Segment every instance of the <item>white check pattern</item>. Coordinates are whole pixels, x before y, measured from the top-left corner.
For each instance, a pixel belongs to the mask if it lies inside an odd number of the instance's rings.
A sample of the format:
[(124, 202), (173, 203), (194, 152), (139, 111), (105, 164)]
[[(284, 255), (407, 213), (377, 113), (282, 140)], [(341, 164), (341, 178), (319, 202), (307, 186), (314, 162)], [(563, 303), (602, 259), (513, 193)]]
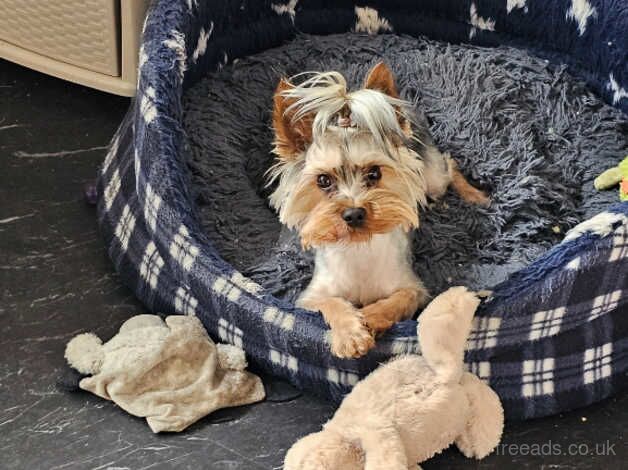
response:
[(120, 189), (121, 185), (121, 181), (119, 171), (117, 167), (105, 189), (104, 194), (104, 198), (106, 210), (109, 211)]
[(119, 240), (122, 248), (125, 253), (128, 249), (128, 245), (135, 226), (136, 218), (132, 213), (128, 204), (126, 204), (123, 210), (122, 216), (120, 218), (115, 230), (115, 235)]
[(619, 260), (628, 257), (628, 226), (622, 225), (619, 229), (614, 232), (613, 241), (613, 247), (609, 259), (611, 262)]
[(101, 170), (103, 174), (107, 171), (109, 167), (117, 155), (119, 146), (119, 134), (117, 134), (111, 143), (111, 146), (104, 160)]
[(568, 263), (566, 264), (565, 269), (569, 270), (576, 271), (580, 268), (581, 261), (581, 257), (577, 256)]
[(146, 184), (146, 196), (144, 206), (144, 216), (147, 224), (153, 232), (155, 231), (157, 218), (161, 204), (162, 200), (158, 194), (154, 192), (152, 187), (150, 184)]
[(143, 256), (140, 268), (140, 276), (150, 285), (151, 289), (155, 290), (157, 286), (160, 272), (164, 265), (164, 261), (158, 252), (155, 244), (151, 241), (147, 246)]
[(535, 360), (526, 360), (523, 362), (522, 379), (522, 395), (525, 397), (532, 397), (542, 395), (550, 395), (554, 393), (554, 368), (555, 362), (554, 358), (546, 358)]
[(292, 330), (294, 325), (295, 320), (294, 315), (283, 311), (275, 307), (269, 307), (264, 310), (263, 318), (265, 322), (271, 323), (279, 327), (284, 330)]
[(238, 287), (232, 285), (226, 278), (222, 277), (218, 277), (212, 286), (213, 291), (220, 295), (228, 298), (232, 302), (236, 302), (239, 298), (242, 292)]
[(566, 307), (560, 307), (555, 309), (547, 311), (541, 311), (534, 314), (530, 329), (529, 340), (536, 340), (557, 334), (560, 330), (563, 318), (566, 312)]
[(472, 362), (468, 364), (469, 371), (487, 383), (491, 376), (491, 366), (490, 362), (486, 361), (482, 361), (478, 362)]
[(472, 327), (466, 346), (466, 350), (473, 350), (484, 349), (494, 347), (497, 343), (498, 334), (501, 323), (501, 318), (497, 317), (483, 317), (477, 316), (473, 318)]
[(270, 358), (271, 362), (280, 366), (288, 369), (294, 372), (298, 371), (298, 361), (295, 357), (285, 353), (283, 353), (274, 349), (270, 349)]
[(231, 275), (231, 281), (243, 290), (250, 293), (254, 295), (258, 295), (262, 288), (261, 286), (250, 279), (244, 276), (240, 273), (236, 271)]
[(142, 173), (141, 172), (141, 160), (138, 153), (137, 149), (135, 149), (134, 152), (134, 171), (136, 183), (136, 188), (140, 188), (140, 178)]
[(359, 380), (358, 375), (350, 372), (344, 371), (340, 371), (334, 368), (329, 368), (327, 371), (327, 380), (334, 383), (341, 385), (348, 386), (352, 386), (356, 384)]
[(585, 350), (583, 369), (584, 370), (583, 377), (585, 384), (590, 384), (596, 382), (601, 379), (609, 377), (612, 375), (612, 357), (613, 347), (612, 343), (607, 343), (601, 346)]
[(589, 316), (589, 322), (604, 314), (608, 312), (617, 308), (619, 302), (624, 294), (622, 290), (615, 290), (615, 291), (599, 296), (595, 297), (592, 305), (591, 312)]
[(140, 111), (144, 120), (146, 124), (150, 124), (157, 116), (157, 111), (155, 103), (155, 99), (156, 95), (154, 87), (147, 87), (141, 97), (140, 104)]
[(240, 348), (244, 347), (243, 346), (243, 331), (223, 318), (220, 318), (218, 324), (218, 335), (220, 339)]
[(174, 237), (170, 245), (170, 255), (188, 272), (191, 268), (195, 259), (198, 255), (199, 251), (198, 247), (192, 245), (189, 241), (189, 231), (185, 225), (181, 224), (178, 232)]
[(416, 337), (397, 337), (392, 341), (391, 346), (391, 352), (393, 355), (412, 354), (417, 353), (418, 341)]
[(186, 315), (196, 315), (196, 308), (198, 304), (198, 300), (194, 297), (191, 294), (187, 287), (179, 287), (176, 292), (175, 297), (175, 309), (178, 313)]

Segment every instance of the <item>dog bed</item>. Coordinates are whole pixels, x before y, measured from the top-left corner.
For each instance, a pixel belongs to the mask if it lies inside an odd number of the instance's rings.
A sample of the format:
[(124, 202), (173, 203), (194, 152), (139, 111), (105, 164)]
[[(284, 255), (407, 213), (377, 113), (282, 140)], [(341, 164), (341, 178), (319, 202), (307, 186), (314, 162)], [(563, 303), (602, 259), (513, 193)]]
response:
[[(300, 387), (338, 400), (362, 377), (390, 356), (415, 350), (415, 322), (396, 324), (364, 359), (343, 361), (330, 355), (326, 328), (320, 315), (295, 308), (290, 299), (306, 279), (310, 260), (296, 255), (294, 235), (282, 232), (267, 208), (259, 179), (269, 156), (262, 151), (267, 115), (261, 98), (247, 99), (247, 85), (257, 81), (247, 70), (258, 61), (276, 67), (264, 89), (271, 91), (276, 74), (309, 64), (339, 37), (300, 36), (290, 44), (298, 31), (311, 34), (392, 32), (458, 43), (523, 47), (541, 60), (510, 49), (448, 48), (444, 44), (392, 36), (374, 38), (358, 47), (372, 60), (379, 55), (392, 62), (421, 58), (449, 67), (442, 72), (424, 65), (416, 69), (427, 88), (409, 94), (409, 84), (402, 83), (407, 98), (420, 98), (441, 148), (454, 151), (466, 173), (495, 194), (496, 209), (469, 215), (478, 225), (456, 246), (438, 236), (444, 225), (468, 210), (451, 196), (424, 215), (425, 228), (416, 257), (444, 263), (443, 272), (427, 278), (436, 292), (450, 282), (470, 281), (494, 291), (478, 312), (464, 358), (469, 368), (496, 389), (510, 418), (538, 417), (598, 401), (625, 386), (628, 367), (627, 283), (628, 267), (628, 203), (606, 205), (605, 195), (593, 194), (586, 185), (595, 172), (618, 161), (624, 135), (619, 115), (564, 74), (565, 70), (582, 80), (604, 100), (627, 111), (625, 50), (628, 15), (619, 1), (598, 2), (585, 11), (567, 2), (455, 2), (353, 2), (246, 2), (155, 1), (146, 22), (140, 57), (138, 97), (113, 140), (99, 176), (99, 221), (109, 252), (121, 277), (151, 310), (197, 315), (213, 336), (243, 347), (256, 367), (286, 379)], [(472, 102), (467, 95), (456, 95), (451, 84), (484, 64), (498, 85), (493, 96), (483, 88), (485, 107), (468, 122)], [(216, 93), (221, 87), (234, 97), (233, 109), (259, 115), (241, 114), (243, 122), (231, 128), (220, 124), (231, 115), (219, 100), (198, 100), (198, 92)], [(272, 264), (282, 256), (291, 258), (282, 265), (294, 267), (294, 283), (281, 292), (273, 282)], [(210, 169), (229, 153), (244, 149), (254, 155), (216, 179)], [(362, 65), (351, 68), (349, 57), (361, 38), (347, 38), (347, 62), (334, 67), (356, 78)], [(247, 224), (246, 213), (234, 214), (235, 208), (265, 212), (264, 225)], [(485, 231), (500, 224), (506, 233), (494, 247)], [(545, 106), (532, 111), (514, 105), (532, 99)], [(457, 106), (461, 122), (444, 124), (439, 118), (451, 115)], [(245, 187), (230, 184), (222, 176), (241, 176)], [(303, 58), (303, 40), (312, 44), (312, 58)], [(511, 210), (517, 218), (501, 221), (499, 211)], [(513, 122), (484, 121), (482, 116), (496, 116)], [(438, 90), (438, 79), (446, 96), (426, 92)], [(579, 220), (584, 220), (562, 239), (564, 232)], [(489, 167), (500, 171), (493, 177), (483, 172)], [(556, 31), (549, 43), (544, 27)], [(499, 96), (510, 82), (512, 95)], [(198, 142), (199, 130), (213, 130)], [(465, 66), (464, 53), (475, 57)], [(469, 130), (482, 128), (485, 133), (475, 135)], [(508, 175), (508, 168), (520, 170), (520, 174)], [(220, 199), (212, 196), (231, 187)], [(262, 52), (283, 44), (283, 49)], [(198, 107), (189, 106), (192, 95)]]

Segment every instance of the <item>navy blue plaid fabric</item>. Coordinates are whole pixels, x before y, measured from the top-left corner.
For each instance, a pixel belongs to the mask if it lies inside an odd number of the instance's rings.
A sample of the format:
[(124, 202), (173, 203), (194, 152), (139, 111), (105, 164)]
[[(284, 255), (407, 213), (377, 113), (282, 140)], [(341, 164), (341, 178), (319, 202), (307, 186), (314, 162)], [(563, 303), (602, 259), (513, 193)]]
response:
[[(113, 139), (99, 177), (99, 222), (110, 255), (121, 277), (151, 311), (197, 315), (214, 338), (243, 347), (254, 366), (288, 380), (299, 387), (338, 400), (362, 377), (392, 356), (417, 350), (416, 321), (396, 324), (367, 356), (359, 360), (341, 360), (330, 355), (327, 329), (320, 316), (294, 307), (273, 297), (227, 264), (203, 233), (196, 218), (187, 175), (179, 154), (183, 140), (181, 98), (183, 89), (205, 73), (245, 55), (279, 45), (299, 31), (322, 34), (352, 31), (375, 33), (393, 32), (482, 45), (508, 44), (526, 48), (557, 63), (566, 63), (571, 73), (583, 79), (607, 101), (628, 112), (628, 65), (625, 59), (628, 42), (628, 5), (622, 0), (535, 0), (377, 1), (365, 2), (309, 0), (241, 1), (162, 0), (154, 2), (145, 24), (141, 49), (137, 98)], [(522, 419), (542, 416), (601, 400), (627, 384), (628, 361), (628, 203), (619, 203), (573, 229), (561, 244), (493, 289), (493, 294), (479, 309), (464, 357), (470, 370), (489, 383), (501, 397), (508, 417)]]

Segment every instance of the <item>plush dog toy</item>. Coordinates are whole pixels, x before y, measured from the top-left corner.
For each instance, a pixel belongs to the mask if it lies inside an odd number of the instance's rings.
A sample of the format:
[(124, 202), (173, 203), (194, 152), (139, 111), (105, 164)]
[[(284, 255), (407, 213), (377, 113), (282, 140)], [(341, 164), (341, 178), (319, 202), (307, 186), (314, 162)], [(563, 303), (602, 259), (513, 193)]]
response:
[(214, 344), (197, 318), (192, 316), (174, 315), (163, 319), (156, 315), (138, 315), (127, 320), (121, 327), (118, 334), (105, 344), (94, 334), (86, 333), (76, 336), (66, 346), (65, 357), (70, 365), (83, 374), (94, 374), (81, 380), (79, 384), (80, 388), (112, 401), (129, 413), (146, 419), (153, 432), (170, 431), (180, 431), (204, 416), (220, 408), (249, 404), (263, 399), (265, 395), (263, 384), (258, 377), (245, 370), (247, 364), (243, 350), (231, 345)]
[(480, 300), (464, 287), (455, 287), (438, 296), (428, 305), (419, 318), (418, 336), (422, 355), (405, 355), (386, 363), (360, 382), (344, 400), (332, 419), (325, 424), (322, 431), (308, 435), (293, 445), (286, 455), (284, 470), (400, 470), (417, 469), (417, 464), (440, 452), (454, 442), (465, 456), (479, 459), (489, 454), (499, 443), (503, 428), (503, 409), (497, 395), (473, 374), (463, 371), (463, 353), (474, 313)]

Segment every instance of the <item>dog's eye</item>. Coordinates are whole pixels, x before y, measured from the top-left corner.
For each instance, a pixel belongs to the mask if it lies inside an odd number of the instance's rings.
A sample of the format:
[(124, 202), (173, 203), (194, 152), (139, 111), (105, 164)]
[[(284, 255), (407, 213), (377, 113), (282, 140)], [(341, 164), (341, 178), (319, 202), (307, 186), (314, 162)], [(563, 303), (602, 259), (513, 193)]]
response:
[(319, 174), (317, 178), (317, 183), (318, 187), (325, 190), (330, 188), (332, 185), (332, 179), (329, 175), (325, 174)]
[(369, 169), (366, 175), (366, 179), (368, 184), (370, 185), (374, 184), (381, 179), (381, 171), (379, 166), (374, 166), (370, 168)]

